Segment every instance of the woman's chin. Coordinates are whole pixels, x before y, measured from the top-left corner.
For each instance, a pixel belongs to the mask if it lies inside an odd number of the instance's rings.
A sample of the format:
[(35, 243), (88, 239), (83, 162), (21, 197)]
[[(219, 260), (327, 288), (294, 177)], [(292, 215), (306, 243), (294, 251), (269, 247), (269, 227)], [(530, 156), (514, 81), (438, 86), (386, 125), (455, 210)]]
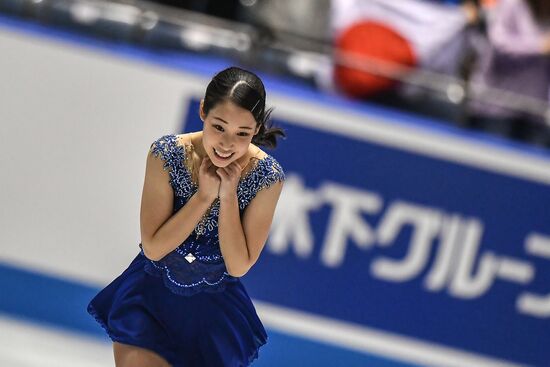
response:
[(214, 166), (218, 167), (219, 168), (226, 167), (232, 163), (236, 161), (239, 161), (243, 156), (243, 154), (239, 155), (238, 157), (235, 153), (235, 155), (226, 160), (217, 157), (214, 152), (213, 156), (209, 156), (210, 159)]
[(228, 166), (233, 160), (230, 160), (226, 161), (218, 159), (215, 157), (210, 157), (210, 159), (214, 166), (221, 168)]
[(208, 156), (210, 160), (213, 164), (214, 165), (219, 168), (228, 166), (229, 164), (238, 159), (236, 152), (232, 154), (226, 158), (224, 158), (220, 156), (216, 153), (214, 149), (212, 149), (212, 151), (208, 153)]

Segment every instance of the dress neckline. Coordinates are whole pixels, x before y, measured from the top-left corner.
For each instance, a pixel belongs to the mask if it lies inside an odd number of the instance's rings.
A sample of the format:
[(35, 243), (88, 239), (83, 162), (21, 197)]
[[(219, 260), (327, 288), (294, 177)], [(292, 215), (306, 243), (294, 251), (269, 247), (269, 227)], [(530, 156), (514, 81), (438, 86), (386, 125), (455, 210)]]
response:
[[(192, 159), (192, 155), (188, 154), (194, 152), (195, 148), (191, 141), (186, 142), (182, 139), (176, 134), (174, 134), (175, 139), (175, 143), (177, 147), (182, 148), (183, 154), (183, 161), (182, 163), (183, 167), (189, 175), (193, 184), (198, 186), (198, 177), (196, 182), (195, 182), (189, 160)], [(266, 156), (262, 158), (258, 158), (254, 156), (250, 158), (249, 162), (243, 169), (243, 170), (250, 165), (252, 160), (254, 160), (253, 166), (240, 177), (239, 182), (240, 183), (244, 181), (256, 171), (260, 166), (262, 164), (267, 161), (270, 156), (269, 154), (264, 152)], [(181, 140), (181, 144), (179, 143)]]

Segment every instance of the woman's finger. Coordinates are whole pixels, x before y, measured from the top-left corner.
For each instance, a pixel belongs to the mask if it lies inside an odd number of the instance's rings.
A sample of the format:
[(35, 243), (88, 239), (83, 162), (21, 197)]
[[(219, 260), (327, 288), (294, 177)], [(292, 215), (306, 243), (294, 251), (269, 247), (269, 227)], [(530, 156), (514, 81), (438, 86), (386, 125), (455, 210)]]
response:
[(226, 166), (226, 171), (229, 177), (234, 178), (240, 177), (240, 172), (237, 167), (233, 166), (228, 166), (227, 168)]
[(242, 171), (243, 167), (236, 161), (235, 161), (230, 165), (233, 165), (239, 172)]
[(229, 176), (225, 169), (226, 168), (217, 168), (215, 172), (220, 178), (224, 179), (224, 180), (228, 178)]
[(237, 174), (238, 170), (238, 167), (232, 163), (231, 164), (225, 167), (227, 173), (231, 175), (233, 175)]
[(199, 167), (199, 176), (202, 176), (206, 174), (207, 172), (207, 168), (205, 160), (203, 159)]

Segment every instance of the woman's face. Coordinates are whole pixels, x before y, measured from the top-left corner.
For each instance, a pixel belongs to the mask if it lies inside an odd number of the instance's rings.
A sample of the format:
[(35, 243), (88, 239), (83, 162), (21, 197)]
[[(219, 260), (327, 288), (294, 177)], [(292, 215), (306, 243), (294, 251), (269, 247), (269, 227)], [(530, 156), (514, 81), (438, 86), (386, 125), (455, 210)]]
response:
[(201, 102), (201, 117), (204, 122), (202, 140), (203, 146), (208, 156), (214, 165), (218, 167), (224, 167), (244, 156), (248, 151), (252, 138), (257, 131), (256, 122), (251, 112), (237, 105), (230, 101), (225, 101), (219, 103), (209, 111), (208, 115), (204, 115)]

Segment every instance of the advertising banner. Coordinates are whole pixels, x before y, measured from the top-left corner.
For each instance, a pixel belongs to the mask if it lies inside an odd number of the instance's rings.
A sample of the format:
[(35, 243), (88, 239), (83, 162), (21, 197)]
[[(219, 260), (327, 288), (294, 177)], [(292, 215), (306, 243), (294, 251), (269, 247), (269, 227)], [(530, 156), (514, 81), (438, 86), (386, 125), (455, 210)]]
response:
[[(549, 215), (550, 191), (548, 185), (382, 145), (353, 136), (328, 133), (311, 125), (275, 119), (275, 124), (286, 129), (287, 137), (272, 154), (285, 169), (286, 181), (274, 220), (270, 237), (259, 260), (243, 280), (255, 299), (424, 341), (510, 362), (542, 366), (550, 362), (550, 354), (547, 345), (550, 340), (550, 228)], [(198, 116), (198, 100), (192, 100), (184, 127), (185, 132), (203, 129)]]

